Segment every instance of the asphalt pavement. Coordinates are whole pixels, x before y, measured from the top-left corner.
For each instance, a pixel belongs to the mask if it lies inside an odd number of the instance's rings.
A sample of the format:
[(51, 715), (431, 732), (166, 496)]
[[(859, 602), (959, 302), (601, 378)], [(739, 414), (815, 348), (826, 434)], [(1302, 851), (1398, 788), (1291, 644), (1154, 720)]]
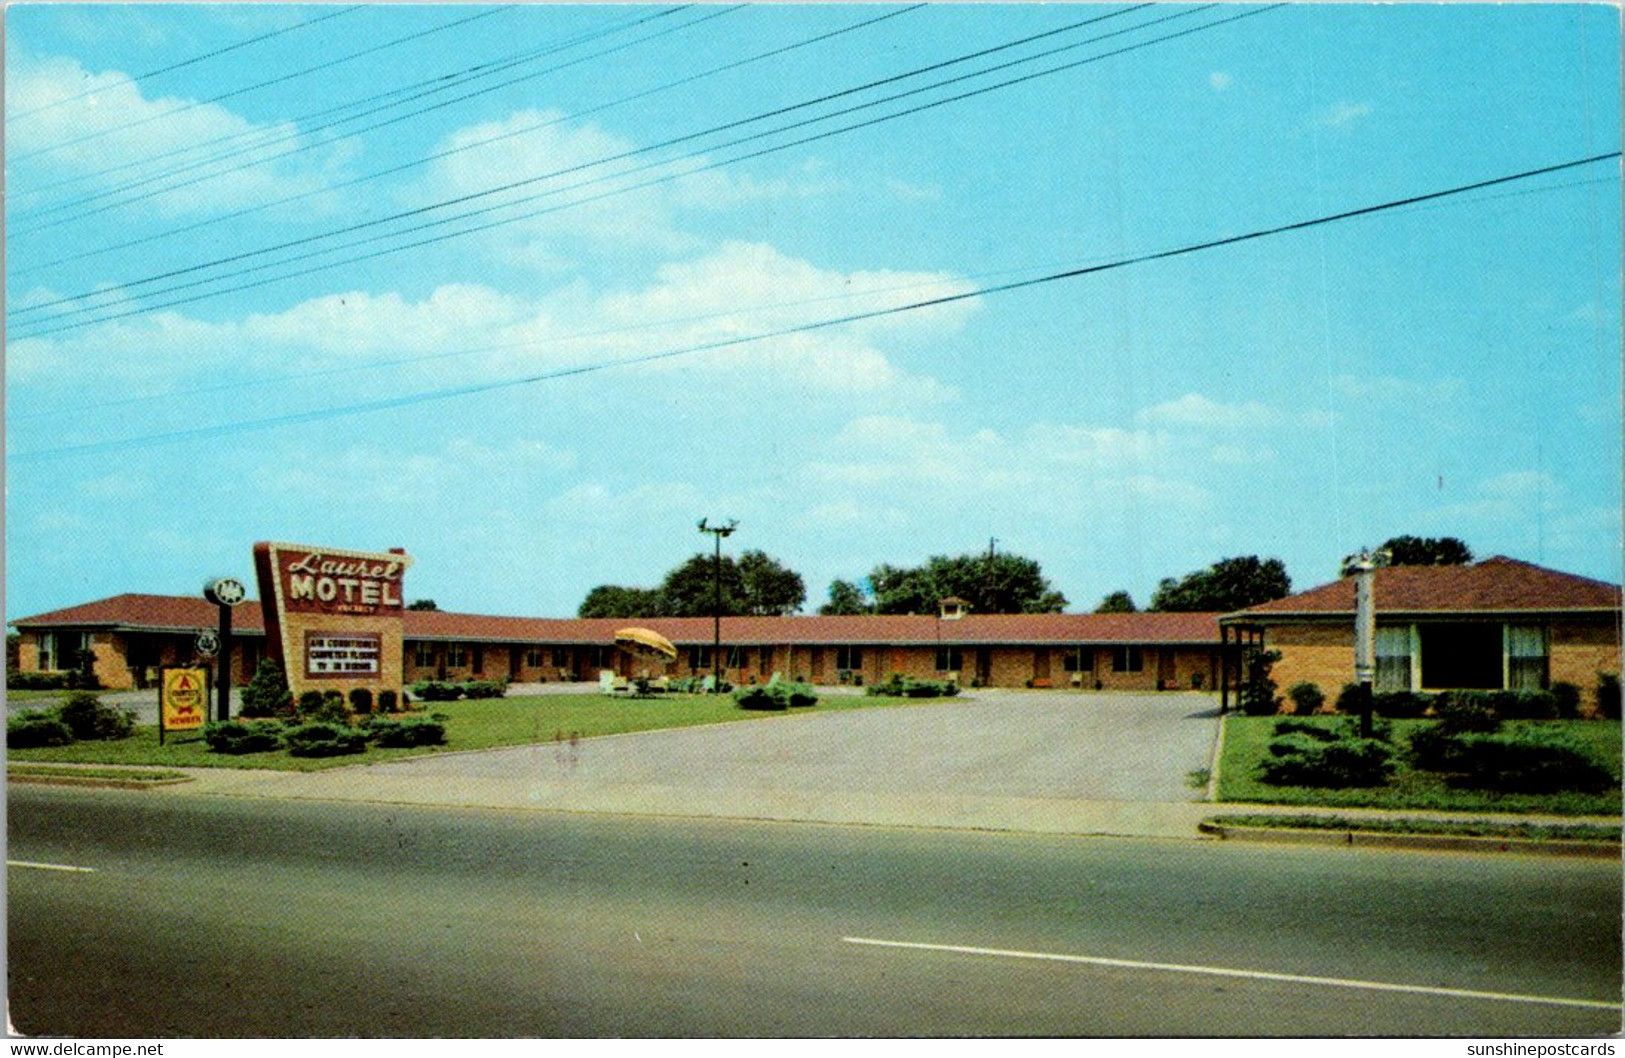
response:
[(1575, 1037), (1619, 1032), (1621, 880), (1617, 864), (1504, 856), (1312, 850), (1205, 843), (772, 824), (218, 798), (13, 786), (8, 813), (10, 1017), (22, 1033), (76, 1037), (265, 1036), (1360, 1036)]

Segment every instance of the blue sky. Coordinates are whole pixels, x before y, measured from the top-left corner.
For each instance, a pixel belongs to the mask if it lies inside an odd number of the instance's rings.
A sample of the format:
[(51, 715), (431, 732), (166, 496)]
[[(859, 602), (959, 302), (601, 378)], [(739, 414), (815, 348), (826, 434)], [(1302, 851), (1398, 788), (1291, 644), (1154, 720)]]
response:
[[(1482, 556), (1501, 553), (1608, 580), (1620, 579), (1620, 186), (1617, 160), (1235, 246), (678, 357), (367, 411), (352, 408), (715, 343), (1226, 237), (1619, 150), (1619, 13), (1608, 5), (1153, 7), (1038, 5), (687, 8), (402, 6), (338, 8), (17, 5), (7, 9), (7, 618), (127, 591), (193, 594), (208, 574), (250, 575), (251, 543), (271, 539), (412, 553), (409, 595), (476, 612), (566, 616), (594, 584), (649, 585), (706, 543), (698, 519), (738, 518), (731, 549), (762, 548), (804, 575), (813, 611), (832, 579), (988, 545), (1034, 557), (1078, 610), (1121, 588), (1144, 604), (1158, 581), (1240, 553), (1282, 558), (1299, 588), (1333, 578), (1341, 555), (1400, 533), (1461, 536)], [(1097, 61), (739, 162), (737, 156), (1097, 55)], [(1057, 29), (1040, 40), (712, 134), (684, 137)], [(354, 261), (357, 255), (497, 221), (484, 230)], [(925, 91), (790, 130), (781, 127), (919, 88)], [(407, 234), (402, 230), (487, 206), (488, 212)]]

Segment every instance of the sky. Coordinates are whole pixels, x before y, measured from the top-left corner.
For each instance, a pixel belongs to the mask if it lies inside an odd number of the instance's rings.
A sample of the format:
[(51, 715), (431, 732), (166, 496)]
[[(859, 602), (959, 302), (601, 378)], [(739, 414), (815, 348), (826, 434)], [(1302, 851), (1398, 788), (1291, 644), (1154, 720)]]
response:
[(1422, 202), (1204, 248), (1207, 244), (1619, 152), (1620, 14), (1611, 5), (965, 6), (272, 6), (17, 4), (6, 9), (6, 619), (127, 592), (193, 595), (213, 575), (252, 580), (251, 545), (262, 539), (412, 554), (406, 594), (465, 612), (566, 617), (597, 584), (648, 586), (710, 543), (698, 521), (739, 520), (727, 550), (761, 549), (802, 574), (814, 613), (833, 579), (995, 547), (1034, 558), (1077, 612), (1122, 589), (1144, 606), (1158, 583), (1239, 554), (1283, 559), (1297, 589), (1335, 579), (1342, 556), (1396, 535), (1457, 536), (1473, 547), (1616, 583), (1621, 578), (1621, 190), (1616, 156)]

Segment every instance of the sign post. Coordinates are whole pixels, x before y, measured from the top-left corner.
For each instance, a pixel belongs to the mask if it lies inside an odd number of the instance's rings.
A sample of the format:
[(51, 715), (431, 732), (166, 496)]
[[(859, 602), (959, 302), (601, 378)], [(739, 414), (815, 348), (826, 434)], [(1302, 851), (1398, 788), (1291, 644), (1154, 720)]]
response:
[(199, 730), (207, 720), (208, 694), (207, 669), (202, 667), (172, 668), (166, 667), (161, 670), (159, 712), (160, 745), (164, 744), (166, 731)]
[[(213, 645), (218, 654), (217, 672), (218, 718), (222, 722), (230, 720), (230, 645), (232, 624), (231, 609), (246, 598), (246, 589), (240, 581), (232, 578), (213, 578), (205, 584), (203, 592), (206, 599), (218, 605), (219, 619), (217, 639)], [(207, 655), (205, 636), (199, 636), (198, 653)]]

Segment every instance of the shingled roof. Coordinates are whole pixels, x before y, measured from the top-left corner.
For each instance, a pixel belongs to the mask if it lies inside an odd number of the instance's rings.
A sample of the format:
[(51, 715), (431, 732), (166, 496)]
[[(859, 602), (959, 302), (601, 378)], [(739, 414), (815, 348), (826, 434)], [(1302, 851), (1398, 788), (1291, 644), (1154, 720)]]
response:
[[(1470, 565), (1442, 566), (1401, 566), (1377, 569), (1372, 592), (1379, 613), (1464, 613), (1620, 611), (1621, 587), (1498, 555)], [(1224, 623), (1266, 622), (1290, 616), (1322, 616), (1355, 612), (1355, 583), (1352, 576), (1224, 616)]]
[[(1216, 613), (1139, 613), (1135, 614), (1071, 614), (971, 615), (948, 622), (931, 615), (732, 617), (722, 619), (722, 640), (734, 644), (960, 645), (1122, 643), (1211, 644), (1219, 640)], [(678, 645), (702, 645), (713, 641), (713, 623), (711, 618), (589, 619), (569, 618), (535, 618), (408, 610), (404, 614), (404, 637), (409, 640), (577, 644), (609, 644), (617, 630), (633, 625), (652, 629)], [(188, 631), (215, 626), (217, 609), (203, 598), (126, 594), (11, 621), (18, 628), (104, 628), (123, 631)], [(234, 608), (234, 630), (247, 634), (264, 634), (260, 605), (251, 602)]]

